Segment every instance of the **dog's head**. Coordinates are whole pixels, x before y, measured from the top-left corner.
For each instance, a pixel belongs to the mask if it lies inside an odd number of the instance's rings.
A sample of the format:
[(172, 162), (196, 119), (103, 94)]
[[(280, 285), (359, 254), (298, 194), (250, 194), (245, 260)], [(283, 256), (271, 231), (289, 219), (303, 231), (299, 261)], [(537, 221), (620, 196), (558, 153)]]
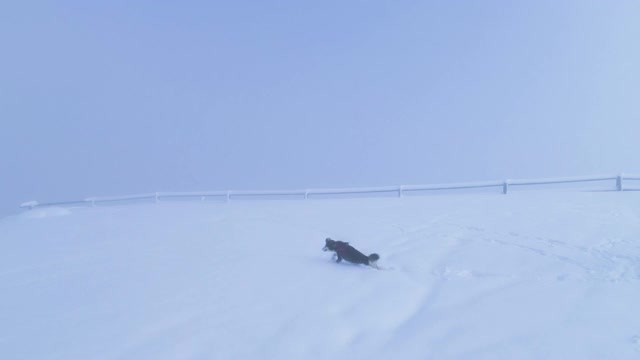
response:
[(325, 246), (323, 247), (323, 251), (334, 251), (338, 250), (339, 247), (343, 247), (350, 244), (348, 242), (338, 241), (337, 241), (330, 238), (326, 238), (325, 241)]
[(325, 245), (322, 250), (325, 251), (335, 251), (337, 241), (336, 243), (336, 241), (329, 238), (326, 238), (325, 243)]

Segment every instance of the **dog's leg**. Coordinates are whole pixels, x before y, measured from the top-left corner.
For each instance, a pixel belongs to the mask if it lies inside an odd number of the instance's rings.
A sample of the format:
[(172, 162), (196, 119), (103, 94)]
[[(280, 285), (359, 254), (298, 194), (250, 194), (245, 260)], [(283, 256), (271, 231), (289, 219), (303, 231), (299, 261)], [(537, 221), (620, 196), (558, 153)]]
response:
[(336, 253), (337, 257), (336, 263), (340, 263), (342, 261), (342, 257), (338, 254), (337, 255)]
[(332, 261), (333, 259), (335, 261), (338, 255), (336, 254), (338, 253), (333, 253), (332, 257)]

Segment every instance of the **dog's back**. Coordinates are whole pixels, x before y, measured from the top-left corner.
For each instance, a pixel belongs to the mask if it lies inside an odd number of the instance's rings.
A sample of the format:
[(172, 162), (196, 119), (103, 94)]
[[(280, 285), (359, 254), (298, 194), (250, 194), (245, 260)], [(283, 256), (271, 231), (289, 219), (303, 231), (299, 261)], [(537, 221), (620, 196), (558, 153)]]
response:
[(353, 247), (348, 244), (338, 244), (336, 252), (344, 259), (350, 262), (355, 263), (364, 264), (368, 264), (368, 257)]

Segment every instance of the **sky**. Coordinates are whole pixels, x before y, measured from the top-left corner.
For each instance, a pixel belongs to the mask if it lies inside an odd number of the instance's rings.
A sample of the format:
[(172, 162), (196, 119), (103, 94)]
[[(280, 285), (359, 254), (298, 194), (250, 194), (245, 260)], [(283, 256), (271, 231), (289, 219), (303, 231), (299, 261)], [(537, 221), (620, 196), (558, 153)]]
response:
[(640, 42), (640, 3), (633, 1), (547, 1), (525, 2), (489, 1), (230, 1), (26, 1), (0, 3), (0, 216), (18, 211), (17, 205), (27, 200), (58, 201), (156, 191), (247, 190), (391, 185), (640, 172)]

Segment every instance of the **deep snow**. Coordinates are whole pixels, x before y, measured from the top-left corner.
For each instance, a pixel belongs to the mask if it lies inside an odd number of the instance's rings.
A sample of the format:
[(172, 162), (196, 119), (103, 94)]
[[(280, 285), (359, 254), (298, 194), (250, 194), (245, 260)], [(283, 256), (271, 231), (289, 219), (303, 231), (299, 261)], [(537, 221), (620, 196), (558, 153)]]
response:
[[(211, 203), (183, 202), (85, 208), (39, 208), (0, 220), (0, 359), (528, 359), (640, 359), (640, 239), (640, 192), (534, 192), (503, 195), (486, 194), (372, 199)], [(331, 254), (320, 251), (326, 237), (349, 241), (364, 253), (380, 253), (382, 270), (331, 261)]]

